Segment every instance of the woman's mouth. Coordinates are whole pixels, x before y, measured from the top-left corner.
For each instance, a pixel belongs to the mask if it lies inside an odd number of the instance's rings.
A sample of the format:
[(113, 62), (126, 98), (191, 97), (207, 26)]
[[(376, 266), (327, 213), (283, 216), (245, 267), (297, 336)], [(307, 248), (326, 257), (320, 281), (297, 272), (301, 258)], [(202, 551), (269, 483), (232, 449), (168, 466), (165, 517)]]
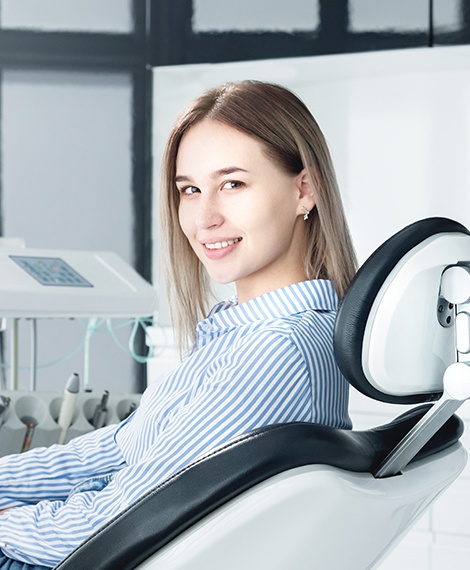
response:
[(231, 255), (233, 251), (237, 248), (239, 243), (243, 238), (235, 238), (233, 239), (221, 240), (203, 244), (205, 256), (209, 259), (214, 261), (226, 258), (226, 257)]
[(241, 241), (242, 238), (236, 238), (234, 239), (221, 241), (210, 243), (205, 243), (204, 246), (209, 250), (218, 250), (226, 248), (240, 241)]

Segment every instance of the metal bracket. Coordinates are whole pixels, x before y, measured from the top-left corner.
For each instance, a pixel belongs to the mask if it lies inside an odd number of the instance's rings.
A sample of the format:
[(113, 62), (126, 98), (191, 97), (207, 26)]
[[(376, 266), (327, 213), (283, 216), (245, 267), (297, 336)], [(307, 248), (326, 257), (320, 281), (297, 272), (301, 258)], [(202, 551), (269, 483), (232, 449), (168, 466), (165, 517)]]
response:
[(440, 400), (432, 407), (410, 431), (400, 443), (389, 454), (373, 474), (377, 478), (393, 476), (399, 473), (463, 403), (470, 398), (470, 365), (466, 363), (454, 363), (448, 367), (444, 375), (444, 393)]

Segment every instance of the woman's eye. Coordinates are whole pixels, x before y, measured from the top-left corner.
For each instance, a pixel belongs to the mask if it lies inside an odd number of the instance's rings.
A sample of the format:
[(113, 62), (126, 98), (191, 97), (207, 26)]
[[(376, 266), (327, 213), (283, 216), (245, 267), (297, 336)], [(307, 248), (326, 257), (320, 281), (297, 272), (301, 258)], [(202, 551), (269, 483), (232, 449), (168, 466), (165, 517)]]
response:
[(224, 183), (223, 188), (230, 189), (235, 189), (240, 187), (243, 186), (243, 183), (239, 181), (229, 181)]
[(199, 192), (199, 189), (197, 187), (191, 186), (187, 186), (179, 189), (180, 194), (189, 196)]

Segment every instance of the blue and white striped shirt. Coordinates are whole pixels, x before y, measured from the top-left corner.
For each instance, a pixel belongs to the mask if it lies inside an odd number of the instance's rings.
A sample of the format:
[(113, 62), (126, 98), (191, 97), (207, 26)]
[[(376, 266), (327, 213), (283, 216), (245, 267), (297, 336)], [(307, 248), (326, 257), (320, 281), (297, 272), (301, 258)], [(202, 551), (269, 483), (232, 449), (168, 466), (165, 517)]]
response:
[[(196, 349), (176, 370), (150, 385), (143, 395), (138, 409), (120, 424), (106, 427), (75, 439), (65, 446), (34, 449), (25, 454), (8, 456), (0, 460), (0, 508), (15, 507), (0, 516), (0, 546), (8, 557), (31, 563), (54, 566), (93, 532), (160, 482), (204, 453), (238, 435), (260, 426), (282, 422), (307, 421), (343, 428), (351, 428), (348, 412), (348, 387), (337, 366), (333, 355), (332, 336), (338, 300), (330, 281), (315, 280), (296, 284), (269, 293), (241, 304), (225, 303), (218, 305), (207, 318), (198, 324)], [(107, 485), (71, 493), (74, 487), (88, 478), (107, 475)]]

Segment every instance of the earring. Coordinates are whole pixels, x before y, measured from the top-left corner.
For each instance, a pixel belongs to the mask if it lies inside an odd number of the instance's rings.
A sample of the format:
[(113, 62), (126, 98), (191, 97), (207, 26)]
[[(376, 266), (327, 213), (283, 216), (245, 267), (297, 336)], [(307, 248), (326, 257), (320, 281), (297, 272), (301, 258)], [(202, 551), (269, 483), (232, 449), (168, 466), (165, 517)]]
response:
[(303, 206), (301, 208), (304, 213), (303, 219), (305, 220), (309, 220), (308, 219), (310, 212), (308, 209)]

